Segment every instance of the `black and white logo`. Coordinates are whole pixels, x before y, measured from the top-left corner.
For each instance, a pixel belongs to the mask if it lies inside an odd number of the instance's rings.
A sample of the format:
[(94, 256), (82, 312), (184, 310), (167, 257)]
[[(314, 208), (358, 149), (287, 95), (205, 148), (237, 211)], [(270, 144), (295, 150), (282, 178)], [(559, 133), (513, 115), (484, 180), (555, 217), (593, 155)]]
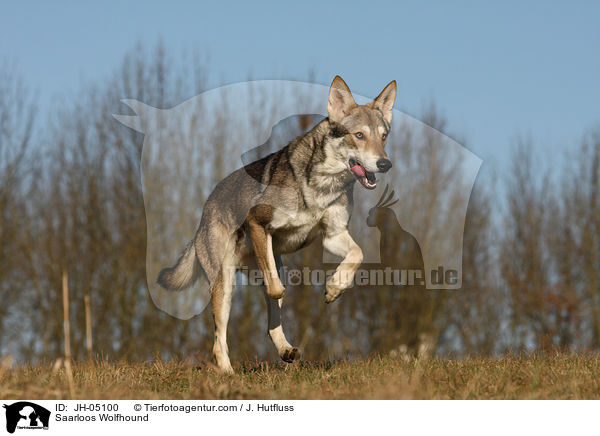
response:
[(6, 430), (10, 433), (14, 433), (16, 429), (48, 429), (50, 416), (51, 412), (43, 407), (31, 402), (22, 401), (7, 405), (2, 405), (6, 410)]

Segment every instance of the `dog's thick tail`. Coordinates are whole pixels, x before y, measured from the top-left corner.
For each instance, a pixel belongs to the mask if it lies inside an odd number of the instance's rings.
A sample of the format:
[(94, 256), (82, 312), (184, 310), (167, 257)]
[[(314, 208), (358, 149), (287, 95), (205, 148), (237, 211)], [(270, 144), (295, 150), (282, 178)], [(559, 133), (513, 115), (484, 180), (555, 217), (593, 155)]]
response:
[(174, 266), (162, 269), (158, 276), (157, 283), (165, 289), (174, 291), (178, 290), (182, 290), (192, 285), (197, 280), (201, 267), (197, 258), (193, 239), (186, 247)]

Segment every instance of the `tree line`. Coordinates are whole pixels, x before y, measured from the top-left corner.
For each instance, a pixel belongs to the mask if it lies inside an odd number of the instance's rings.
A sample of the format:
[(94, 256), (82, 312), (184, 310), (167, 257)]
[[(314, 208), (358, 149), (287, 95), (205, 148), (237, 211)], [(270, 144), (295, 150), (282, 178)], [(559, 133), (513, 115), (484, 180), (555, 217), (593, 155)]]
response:
[[(212, 322), (209, 309), (189, 320), (179, 320), (158, 309), (147, 291), (146, 265), (147, 224), (141, 179), (140, 161), (144, 135), (119, 124), (111, 114), (124, 112), (119, 99), (134, 98), (157, 108), (169, 108), (206, 90), (209, 67), (200, 56), (173, 59), (161, 45), (150, 49), (139, 46), (127, 54), (110, 78), (86, 88), (42, 118), (34, 97), (11, 67), (0, 65), (0, 340), (0, 353), (25, 361), (52, 360), (63, 353), (61, 273), (68, 270), (71, 305), (71, 344), (73, 357), (82, 359), (86, 356), (84, 295), (90, 294), (95, 355), (105, 358), (134, 360), (209, 357), (212, 344)], [(506, 146), (512, 152), (509, 169), (494, 181), (480, 174), (469, 200), (463, 242), (463, 289), (435, 292), (420, 286), (357, 286), (332, 305), (324, 305), (321, 287), (308, 284), (288, 285), (283, 318), (291, 342), (302, 347), (306, 359), (352, 358), (379, 353), (416, 355), (420, 353), (487, 355), (531, 349), (596, 350), (600, 345), (600, 212), (598, 178), (600, 174), (600, 130), (590, 130), (559, 159), (537, 149), (533, 141), (524, 138)], [(240, 127), (216, 113), (204, 120), (201, 109), (194, 134), (204, 135), (179, 170), (192, 175), (193, 182), (179, 188), (176, 196), (164, 187), (179, 183), (158, 173), (152, 193), (175, 208), (192, 207), (194, 213), (166, 215), (163, 222), (192, 236), (203, 204), (213, 185), (239, 166), (239, 156), (254, 144), (226, 139)], [(251, 286), (236, 290), (229, 331), (232, 358), (277, 359), (266, 338), (266, 312), (261, 290)], [(428, 152), (414, 156), (416, 132), (407, 126), (397, 125), (388, 147), (395, 166), (401, 167), (412, 159), (443, 174), (436, 136), (426, 137)], [(411, 210), (411, 195), (432, 196), (441, 189), (435, 183), (452, 186), (452, 170), (434, 181), (424, 173), (415, 173), (424, 189), (422, 193), (396, 192), (407, 211), (443, 222), (444, 217), (428, 217), (425, 210)], [(382, 249), (380, 267), (400, 265), (421, 268), (414, 244)], [(285, 258), (289, 267), (329, 268), (317, 243)], [(371, 223), (388, 239), (402, 239), (404, 230), (379, 210)], [(420, 120), (437, 131), (453, 135), (444, 116), (432, 105), (424, 110)], [(310, 121), (302, 117), (285, 127), (292, 137), (310, 127)], [(251, 123), (271, 122), (256, 114)], [(366, 215), (373, 205), (357, 204)]]

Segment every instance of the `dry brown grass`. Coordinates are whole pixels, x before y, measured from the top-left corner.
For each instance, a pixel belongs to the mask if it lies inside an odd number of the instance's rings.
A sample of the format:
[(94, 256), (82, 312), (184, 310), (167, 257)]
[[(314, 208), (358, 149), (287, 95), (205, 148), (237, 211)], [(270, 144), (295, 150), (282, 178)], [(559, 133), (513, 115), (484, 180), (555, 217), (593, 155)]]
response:
[[(93, 365), (81, 363), (74, 365), (75, 393), (77, 399), (600, 399), (600, 358), (591, 355), (555, 354), (551, 355), (510, 356), (497, 359), (475, 358), (460, 360), (437, 359), (423, 360), (403, 360), (378, 357), (356, 362), (315, 363), (305, 362), (288, 366), (283, 364), (247, 362), (238, 365), (234, 376), (220, 375), (209, 367), (202, 368), (178, 362), (126, 363), (114, 363), (100, 362)], [(69, 397), (67, 380), (63, 369), (53, 371), (51, 364), (0, 370), (0, 397), (7, 399), (65, 399)]]

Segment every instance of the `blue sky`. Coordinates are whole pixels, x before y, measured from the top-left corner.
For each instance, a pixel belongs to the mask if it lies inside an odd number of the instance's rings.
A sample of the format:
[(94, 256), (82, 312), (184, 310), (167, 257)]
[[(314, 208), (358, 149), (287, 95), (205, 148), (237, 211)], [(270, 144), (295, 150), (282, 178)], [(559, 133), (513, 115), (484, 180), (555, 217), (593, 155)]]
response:
[(516, 135), (531, 135), (541, 149), (553, 154), (575, 143), (587, 129), (600, 123), (600, 2), (389, 2), (367, 1), (333, 4), (305, 1), (285, 5), (281, 2), (208, 2), (163, 2), (146, 1), (112, 2), (20, 2), (2, 3), (0, 17), (0, 58), (15, 62), (28, 85), (38, 91), (43, 108), (51, 107), (52, 99), (75, 92), (83, 83), (101, 80), (117, 68), (123, 55), (139, 41), (153, 46), (160, 38), (174, 55), (185, 49), (197, 48), (210, 56), (210, 69), (215, 73), (212, 86), (246, 80), (250, 74), (257, 79), (290, 79), (304, 77), (312, 70), (317, 83), (327, 84), (339, 73), (358, 94), (374, 96), (392, 79), (399, 81), (397, 108), (416, 116), (431, 98), (449, 119), (451, 130), (466, 138), (468, 147), (484, 158), (484, 167), (506, 160)]

